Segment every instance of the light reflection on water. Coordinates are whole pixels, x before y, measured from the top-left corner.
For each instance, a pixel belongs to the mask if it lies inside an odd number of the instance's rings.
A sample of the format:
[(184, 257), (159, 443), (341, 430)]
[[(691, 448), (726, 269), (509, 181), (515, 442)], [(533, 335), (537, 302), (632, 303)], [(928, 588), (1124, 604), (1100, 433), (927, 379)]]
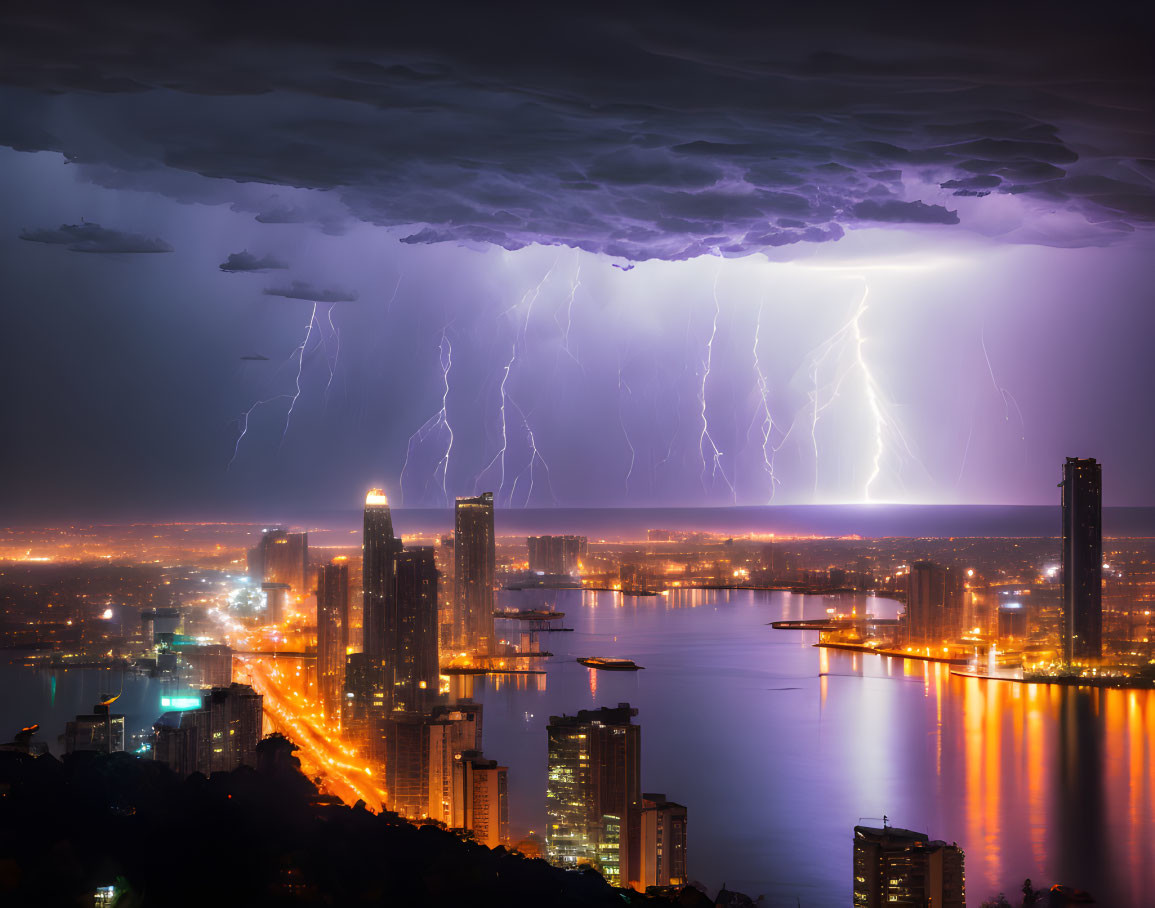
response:
[[(477, 681), (473, 695), (485, 703), (485, 754), (509, 766), (511, 834), (543, 830), (546, 778), (545, 726), (550, 715), (627, 701), (640, 709), (644, 790), (662, 792), (689, 807), (690, 874), (713, 890), (722, 884), (767, 898), (770, 905), (844, 906), (850, 902), (851, 827), (861, 819), (919, 829), (964, 847), (969, 905), (1001, 890), (1016, 896), (1026, 876), (1038, 885), (1061, 881), (1087, 888), (1108, 905), (1144, 904), (1155, 888), (1155, 694), (1137, 691), (1080, 689), (990, 682), (951, 676), (949, 666), (815, 648), (813, 633), (771, 630), (770, 620), (823, 617), (833, 602), (827, 597), (765, 592), (693, 590), (662, 597), (623, 598), (618, 594), (569, 591), (502, 594), (501, 606), (529, 607), (552, 602), (575, 632), (541, 634), (541, 647), (552, 652), (547, 677), (532, 684), (500, 684), (493, 678)], [(633, 658), (646, 669), (637, 673), (595, 672), (573, 661), (584, 654)], [(897, 603), (870, 599), (868, 609), (882, 617), (895, 616)]]

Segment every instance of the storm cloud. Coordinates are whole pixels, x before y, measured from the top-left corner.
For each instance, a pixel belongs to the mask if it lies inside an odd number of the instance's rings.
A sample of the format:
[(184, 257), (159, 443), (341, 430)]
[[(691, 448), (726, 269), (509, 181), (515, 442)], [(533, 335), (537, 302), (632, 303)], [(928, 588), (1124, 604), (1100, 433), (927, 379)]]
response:
[(855, 228), (891, 224), (972, 231), (1003, 240), (1057, 245), (1104, 244), (1155, 221), (1150, 81), (1145, 79), (1143, 29), (1125, 20), (1070, 30), (1060, 10), (1000, 12), (996, 31), (977, 7), (970, 23), (927, 23), (925, 13), (884, 23), (857, 7), (766, 16), (736, 12), (708, 21), (667, 3), (544, 16), (460, 5), (384, 12), (343, 4), (322, 14), (307, 4), (285, 3), (272, 18), (203, 4), (177, 9), (123, 3), (61, 10), (51, 3), (24, 10), (0, 31), (0, 97), (5, 105), (0, 140), (14, 148), (56, 150), (104, 183), (161, 192), (186, 201), (230, 202), (269, 226), (306, 222), (334, 234), (358, 220), (388, 227), (406, 244), (450, 242), (517, 249), (533, 243), (564, 245), (632, 260), (681, 259), (709, 253), (737, 256), (836, 241)]
[(290, 285), (269, 287), (264, 290), (265, 295), (323, 303), (353, 302), (359, 298), (358, 294), (354, 291), (331, 287), (325, 288), (315, 286), (307, 282), (294, 280)]
[(172, 251), (172, 247), (162, 239), (106, 228), (92, 221), (74, 225), (63, 224), (56, 228), (27, 229), (21, 232), (20, 239), (31, 242), (65, 246), (69, 251), (102, 254), (121, 254), (166, 253)]
[(244, 250), (238, 253), (232, 253), (219, 267), (221, 271), (234, 273), (239, 272), (261, 272), (271, 270), (281, 270), (289, 268), (288, 264), (271, 255), (257, 256)]

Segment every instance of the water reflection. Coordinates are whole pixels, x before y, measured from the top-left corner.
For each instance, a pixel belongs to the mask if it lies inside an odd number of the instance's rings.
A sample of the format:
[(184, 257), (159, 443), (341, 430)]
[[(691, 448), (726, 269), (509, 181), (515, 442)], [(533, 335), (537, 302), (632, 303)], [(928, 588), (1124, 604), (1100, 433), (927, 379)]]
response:
[[(1063, 881), (1091, 890), (1103, 905), (1142, 904), (1155, 889), (1155, 696), (1148, 692), (1074, 689), (989, 682), (952, 676), (948, 666), (814, 648), (812, 633), (773, 631), (768, 621), (823, 617), (830, 598), (765, 592), (682, 590), (658, 598), (562, 591), (555, 603), (575, 632), (550, 634), (547, 689), (478, 679), (474, 696), (486, 703), (485, 750), (510, 767), (511, 832), (543, 828), (546, 716), (627, 700), (641, 711), (644, 788), (664, 792), (689, 806), (691, 876), (714, 888), (723, 884), (767, 897), (768, 905), (844, 906), (850, 895), (850, 829), (860, 818), (889, 816), (893, 822), (957, 842), (966, 850), (969, 903), (999, 891), (1016, 894), (1027, 876), (1039, 884)], [(576, 663), (579, 654), (633, 658), (646, 668), (638, 673), (597, 673)], [(896, 603), (863, 599), (862, 606), (882, 617), (895, 614)], [(520, 605), (516, 594), (504, 594), (502, 605)]]

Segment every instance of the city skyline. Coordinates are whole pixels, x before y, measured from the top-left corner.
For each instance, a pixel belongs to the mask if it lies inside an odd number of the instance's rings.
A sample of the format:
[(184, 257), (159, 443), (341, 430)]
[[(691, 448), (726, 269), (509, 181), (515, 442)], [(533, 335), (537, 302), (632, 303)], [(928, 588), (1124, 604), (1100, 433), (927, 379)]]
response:
[(279, 4), (46, 0), (0, 7), (0, 430), (0, 904), (143, 908), (241, 904), (541, 908), (1147, 908), (1155, 888), (1155, 450), (1152, 276), (1155, 241), (1155, 4), (1058, 2), (721, 4), (681, 0)]

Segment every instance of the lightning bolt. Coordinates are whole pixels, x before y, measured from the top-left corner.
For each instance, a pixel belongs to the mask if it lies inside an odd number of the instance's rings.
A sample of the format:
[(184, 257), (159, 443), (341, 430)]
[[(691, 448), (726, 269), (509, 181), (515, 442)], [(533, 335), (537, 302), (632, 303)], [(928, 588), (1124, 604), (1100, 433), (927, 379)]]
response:
[[(336, 347), (333, 356), (331, 360), (327, 357), (329, 368), (329, 379), (326, 385), (325, 394), (328, 395), (335, 373), (340, 354), (340, 334), (333, 320), (333, 312), (334, 306), (330, 304), (327, 314), (327, 318), (331, 332), (330, 336), (335, 339)], [(326, 354), (329, 352), (326, 344)]]
[(564, 326), (559, 325), (562, 329), (562, 350), (584, 371), (584, 367), (572, 350), (570, 343), (570, 338), (573, 316), (573, 307), (576, 293), (580, 285), (581, 265), (580, 250), (575, 250), (575, 272), (565, 304), (566, 316)]
[(249, 420), (253, 412), (260, 407), (281, 399), (287, 399), (291, 396), (283, 393), (269, 398), (256, 401), (245, 411), (237, 418), (240, 425), (240, 431), (235, 441), (234, 450), (233, 454), (226, 466), (226, 470), (230, 469), (238, 455), (240, 446), (243, 439), (246, 435), (249, 427)]
[(628, 384), (624, 382), (621, 363), (619, 359), (618, 376), (618, 387), (619, 391), (618, 402), (618, 409), (619, 423), (625, 441), (630, 453), (630, 462), (624, 481), (626, 498), (628, 498), (630, 481), (636, 462), (636, 451), (625, 425), (622, 407), (622, 393), (623, 386), (632, 399), (632, 390)]
[(699, 445), (699, 452), (702, 460), (701, 479), (704, 490), (708, 492), (705, 479), (707, 471), (706, 445), (708, 442), (711, 458), (710, 474), (712, 484), (720, 472), (723, 481), (730, 490), (732, 498), (736, 501), (735, 486), (726, 475), (721, 462), (723, 454), (714, 441), (709, 429), (706, 395), (707, 386), (712, 367), (713, 344), (717, 333), (717, 328), (720, 311), (720, 304), (717, 293), (719, 271), (715, 275), (713, 285), (713, 293), (714, 311), (711, 330), (705, 349), (699, 394), (701, 426)]
[(762, 368), (758, 352), (762, 319), (765, 303), (764, 299), (759, 306), (753, 343), (753, 367), (760, 400), (747, 432), (747, 439), (752, 428), (758, 424), (761, 440), (761, 449), (764, 469), (770, 481), (768, 502), (772, 502), (778, 481), (774, 471), (771, 441), (774, 425), (769, 404), (769, 384), (765, 373)]
[[(807, 407), (810, 418), (810, 442), (814, 453), (815, 469), (814, 493), (819, 494), (820, 456), (817, 429), (822, 415), (841, 395), (844, 384), (853, 377), (857, 378), (872, 424), (871, 435), (872, 441), (868, 475), (863, 487), (863, 499), (869, 502), (872, 488), (881, 473), (882, 462), (886, 454), (886, 437), (891, 434), (902, 450), (914, 463), (918, 461), (895, 419), (890, 416), (880, 386), (871, 369), (866, 354), (867, 342), (862, 330), (862, 320), (868, 308), (869, 287), (865, 277), (859, 276), (863, 283), (862, 296), (848, 320), (810, 355), (810, 375), (813, 385)], [(822, 369), (832, 356), (839, 360), (832, 382), (825, 384), (821, 381)], [(798, 422), (797, 416), (789, 429), (773, 450), (777, 453), (791, 435)]]
[(481, 471), (475, 483), (474, 493), (476, 494), (482, 480), (494, 465), (499, 462), (501, 470), (498, 487), (498, 498), (505, 484), (505, 457), (508, 446), (507, 421), (506, 405), (508, 400), (506, 389), (511, 369), (516, 359), (517, 351), (516, 339), (512, 346), (510, 358), (505, 365), (499, 388), (500, 395), (499, 414), (501, 430), (501, 444), (500, 448), (488, 465)]
[[(513, 400), (507, 389), (511, 373), (521, 351), (525, 349), (527, 332), (535, 303), (540, 295), (542, 288), (553, 273), (558, 261), (556, 258), (538, 283), (526, 291), (519, 301), (502, 312), (503, 317), (525, 306), (525, 316), (514, 336), (510, 357), (504, 366), (500, 389), (499, 417), (501, 429), (501, 445), (494, 457), (478, 475), (475, 485), (475, 493), (481, 482), (495, 464), (500, 463), (500, 479), (497, 496), (499, 501), (506, 482), (506, 457), (508, 450), (507, 404), (512, 404), (519, 414), (531, 449), (530, 461), (528, 467), (530, 474), (530, 493), (533, 485), (533, 467), (536, 460), (540, 459), (548, 474), (548, 466), (537, 450), (534, 435), (526, 414)], [(511, 503), (517, 481), (524, 472), (524, 468), (517, 475), (507, 500)]]
[(295, 391), (291, 398), (290, 404), (286, 413), (281, 442), (283, 444), (289, 428), (292, 415), (296, 404), (302, 392), (301, 385), (301, 378), (303, 370), (303, 360), (312, 332), (316, 319), (318, 304), (314, 301), (305, 335), (301, 343), (295, 350), (297, 357), (297, 370), (295, 380)]
[(984, 357), (994, 389), (1000, 396), (1004, 404), (1004, 421), (1009, 424), (1010, 420), (1010, 408), (1013, 406), (1018, 417), (1020, 429), (1020, 439), (1025, 445), (1026, 441), (1025, 432), (1025, 421), (1021, 410), (1014, 396), (1000, 384), (995, 374), (985, 342), (985, 326), (980, 329), (980, 341)]
[[(452, 345), (447, 333), (447, 329), (443, 329), (439, 343), (438, 350), (443, 388), (441, 400), (441, 408), (432, 416), (409, 438), (406, 456), (401, 473), (400, 481), (403, 489), (406, 475), (415, 447), (421, 444), (433, 433), (443, 429), (448, 436), (444, 453), (437, 462), (431, 475), (431, 480), (436, 483), (440, 474), (440, 486), (444, 502), (448, 506), (450, 499), (447, 487), (447, 472), (454, 440), (454, 434), (447, 416), (447, 403), (450, 390), (449, 374), (452, 368)], [(430, 480), (427, 479), (422, 494), (423, 499)]]

